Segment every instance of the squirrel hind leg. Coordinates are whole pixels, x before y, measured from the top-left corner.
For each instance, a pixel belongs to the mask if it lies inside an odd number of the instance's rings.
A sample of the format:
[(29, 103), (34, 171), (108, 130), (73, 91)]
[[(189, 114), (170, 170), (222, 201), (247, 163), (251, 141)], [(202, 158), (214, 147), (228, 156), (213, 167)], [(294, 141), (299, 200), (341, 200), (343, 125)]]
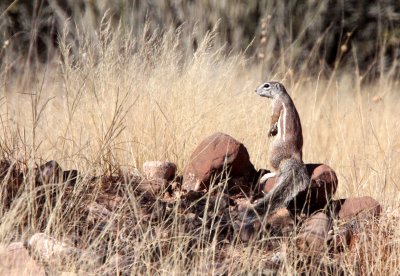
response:
[(275, 177), (277, 175), (276, 172), (270, 172), (272, 173), (268, 173), (264, 175), (260, 178), (259, 183), (263, 185), (264, 184), (266, 183), (268, 179)]

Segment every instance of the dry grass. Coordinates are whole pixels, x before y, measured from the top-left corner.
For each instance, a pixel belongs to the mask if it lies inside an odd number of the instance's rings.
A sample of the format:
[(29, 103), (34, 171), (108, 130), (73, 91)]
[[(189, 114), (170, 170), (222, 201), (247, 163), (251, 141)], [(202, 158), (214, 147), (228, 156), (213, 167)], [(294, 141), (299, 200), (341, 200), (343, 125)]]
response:
[[(400, 263), (400, 232), (398, 228), (400, 193), (400, 163), (399, 82), (381, 78), (374, 83), (362, 85), (356, 70), (324, 79), (313, 76), (298, 76), (287, 67), (286, 74), (277, 74), (264, 77), (259, 66), (251, 64), (241, 55), (225, 56), (212, 45), (212, 35), (207, 36), (191, 60), (180, 59), (179, 39), (169, 33), (163, 39), (133, 40), (119, 34), (111, 37), (106, 33), (95, 42), (82, 40), (78, 57), (68, 56), (68, 45), (63, 45), (62, 57), (41, 70), (16, 76), (12, 79), (2, 77), (0, 110), (2, 126), (0, 141), (3, 155), (8, 158), (21, 161), (21, 166), (28, 169), (42, 160), (56, 159), (64, 169), (76, 169), (94, 174), (109, 174), (121, 170), (133, 172), (140, 171), (142, 163), (147, 160), (167, 159), (176, 163), (181, 173), (191, 153), (201, 139), (217, 131), (228, 133), (244, 143), (256, 168), (266, 168), (268, 142), (266, 134), (270, 110), (268, 101), (257, 96), (254, 92), (255, 87), (265, 80), (283, 81), (292, 96), (302, 118), (305, 144), (304, 151), (306, 163), (323, 162), (334, 168), (339, 178), (338, 198), (353, 196), (370, 195), (382, 203), (384, 214), (378, 226), (373, 226), (372, 234), (364, 233), (354, 251), (344, 251), (331, 267), (318, 261), (334, 262), (327, 253), (314, 259), (297, 254), (292, 241), (285, 242), (286, 254), (279, 272), (285, 275), (308, 269), (311, 274), (319, 270), (324, 273), (339, 274), (340, 269), (353, 276), (358, 273), (378, 275), (398, 274)], [(201, 274), (218, 262), (218, 246), (213, 239), (204, 245), (199, 237), (179, 235), (165, 239), (162, 234), (163, 224), (156, 230), (136, 231), (137, 240), (127, 242), (135, 250), (133, 274), (142, 273)], [(15, 239), (15, 228), (24, 229), (18, 234), (25, 238), (40, 227), (31, 222), (24, 228), (20, 219), (34, 216), (34, 193), (27, 191), (0, 220), (0, 236), (3, 244)], [(238, 274), (251, 271), (256, 274), (266, 272), (261, 242), (246, 247), (238, 243), (232, 245), (227, 264), (231, 273)], [(73, 206), (86, 203), (79, 197), (88, 182), (82, 181), (78, 194), (74, 196), (67, 208), (59, 205), (48, 213), (54, 216), (45, 227), (46, 231), (62, 237), (62, 230), (79, 223), (79, 216)], [(127, 190), (125, 207), (130, 209), (114, 213), (113, 218), (125, 213), (139, 219), (136, 207), (139, 203)], [(155, 248), (163, 248), (166, 242), (169, 249), (165, 255), (161, 254), (156, 265), (152, 258)], [(58, 220), (58, 214), (65, 214), (69, 207), (71, 217)], [(96, 238), (88, 248), (96, 248), (102, 238)], [(121, 242), (125, 238), (123, 229), (117, 239), (109, 242)], [(171, 229), (178, 233), (179, 226), (177, 218)], [(29, 186), (31, 179), (27, 178), (24, 185)], [(83, 237), (91, 237), (90, 230)], [(71, 225), (62, 225), (63, 220)]]

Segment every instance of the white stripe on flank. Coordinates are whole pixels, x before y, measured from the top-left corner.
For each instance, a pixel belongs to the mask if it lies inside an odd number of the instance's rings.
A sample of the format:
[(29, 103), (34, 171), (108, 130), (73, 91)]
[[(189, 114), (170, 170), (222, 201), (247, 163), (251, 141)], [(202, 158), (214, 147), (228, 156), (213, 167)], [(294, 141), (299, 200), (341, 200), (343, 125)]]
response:
[(278, 119), (277, 125), (278, 131), (278, 136), (281, 140), (282, 136), (282, 131), (281, 127), (282, 128), (281, 124), (282, 116), (280, 115)]
[(286, 118), (287, 120), (286, 116), (287, 118), (286, 114), (287, 110), (286, 109), (285, 104), (281, 104), (283, 105), (283, 128), (282, 130), (283, 134), (283, 138), (282, 136), (284, 143), (286, 140)]

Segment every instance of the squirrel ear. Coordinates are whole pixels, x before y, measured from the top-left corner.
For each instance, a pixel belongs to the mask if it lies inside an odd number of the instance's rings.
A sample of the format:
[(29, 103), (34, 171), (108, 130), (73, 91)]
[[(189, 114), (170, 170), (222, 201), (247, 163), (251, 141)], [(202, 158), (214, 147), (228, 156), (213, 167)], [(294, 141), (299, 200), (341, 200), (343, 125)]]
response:
[(277, 83), (277, 85), (279, 89), (279, 90), (283, 91), (287, 91), (286, 90), (283, 84), (281, 83)]

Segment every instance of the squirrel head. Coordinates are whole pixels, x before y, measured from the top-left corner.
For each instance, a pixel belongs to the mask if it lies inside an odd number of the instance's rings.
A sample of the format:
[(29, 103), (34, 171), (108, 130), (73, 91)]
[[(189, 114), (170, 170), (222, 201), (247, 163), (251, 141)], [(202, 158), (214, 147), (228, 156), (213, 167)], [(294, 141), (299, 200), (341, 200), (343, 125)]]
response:
[(277, 82), (267, 82), (265, 83), (264, 83), (257, 88), (255, 92), (259, 95), (265, 97), (272, 98), (276, 98), (285, 93), (286, 93), (285, 87), (281, 83)]

